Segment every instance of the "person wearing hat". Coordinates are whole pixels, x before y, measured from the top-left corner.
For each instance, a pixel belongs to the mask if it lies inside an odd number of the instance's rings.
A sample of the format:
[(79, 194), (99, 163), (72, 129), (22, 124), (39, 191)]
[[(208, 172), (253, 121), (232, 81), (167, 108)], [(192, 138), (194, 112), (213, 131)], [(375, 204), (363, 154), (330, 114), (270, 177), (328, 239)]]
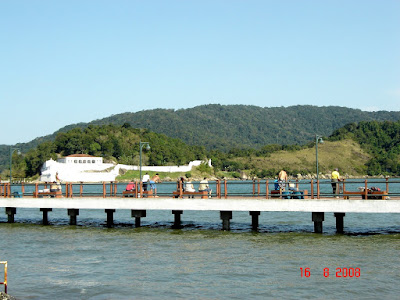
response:
[(334, 196), (335, 194), (337, 199), (338, 198), (340, 197), (338, 196), (340, 188), (339, 187), (340, 175), (338, 171), (338, 168), (335, 168), (331, 175), (331, 183)]

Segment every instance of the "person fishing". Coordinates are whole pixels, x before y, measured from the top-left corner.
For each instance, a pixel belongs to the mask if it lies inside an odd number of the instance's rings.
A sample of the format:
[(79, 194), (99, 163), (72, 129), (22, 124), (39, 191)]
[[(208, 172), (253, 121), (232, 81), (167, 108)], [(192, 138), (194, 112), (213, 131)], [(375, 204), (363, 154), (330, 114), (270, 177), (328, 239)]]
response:
[(340, 190), (339, 181), (341, 181), (340, 176), (338, 169), (339, 168), (335, 168), (331, 175), (331, 183), (333, 194), (337, 196), (335, 197), (338, 198), (340, 197), (338, 195)]

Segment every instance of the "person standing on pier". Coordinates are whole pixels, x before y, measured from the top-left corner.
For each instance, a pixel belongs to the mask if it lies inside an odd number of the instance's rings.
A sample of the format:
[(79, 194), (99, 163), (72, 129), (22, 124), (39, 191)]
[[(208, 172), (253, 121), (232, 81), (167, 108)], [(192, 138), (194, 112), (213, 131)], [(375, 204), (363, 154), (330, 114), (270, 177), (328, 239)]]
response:
[(142, 180), (143, 191), (147, 191), (148, 184), (150, 180), (150, 177), (148, 173), (146, 172), (145, 176), (144, 174)]
[(285, 190), (285, 187), (288, 181), (288, 177), (286, 171), (284, 171), (283, 169), (279, 172), (278, 177), (278, 182), (280, 186), (281, 191), (282, 190)]
[(340, 175), (338, 171), (338, 168), (337, 168), (332, 172), (331, 177), (331, 183), (334, 196), (335, 194), (337, 199), (338, 198), (340, 197), (338, 195), (340, 190), (339, 182), (341, 179), (340, 180)]
[(155, 197), (157, 194), (157, 192), (156, 183), (159, 183), (160, 182), (160, 178), (158, 173), (156, 173), (149, 182), (150, 184), (151, 189), (154, 191)]
[(59, 177), (58, 172), (56, 172), (55, 177), (56, 181), (55, 179), (55, 183), (57, 184), (57, 188), (60, 192), (61, 190), (61, 181)]

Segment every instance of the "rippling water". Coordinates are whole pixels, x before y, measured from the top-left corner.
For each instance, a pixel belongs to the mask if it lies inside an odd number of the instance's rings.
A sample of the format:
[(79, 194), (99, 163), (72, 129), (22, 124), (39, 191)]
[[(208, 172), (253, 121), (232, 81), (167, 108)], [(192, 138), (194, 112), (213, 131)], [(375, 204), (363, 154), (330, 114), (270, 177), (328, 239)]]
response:
[[(335, 235), (335, 219), (332, 214), (325, 214), (324, 234), (314, 234), (311, 213), (260, 213), (260, 230), (257, 234), (251, 231), (251, 218), (247, 212), (234, 212), (230, 232), (221, 231), (221, 223), (218, 212), (185, 212), (182, 216), (184, 228), (180, 230), (172, 230), (173, 216), (170, 211), (149, 211), (142, 222), (143, 228), (134, 228), (134, 221), (127, 210), (117, 211), (114, 217), (116, 225), (112, 230), (105, 227), (106, 214), (102, 211), (80, 210), (77, 226), (70, 226), (66, 210), (55, 210), (49, 213), (50, 226), (41, 226), (42, 216), (38, 209), (18, 209), (15, 224), (8, 224), (4, 213), (0, 215), (0, 233), (1, 239), (0, 260), (8, 260), (8, 271), (9, 293), (20, 299), (218, 299), (226, 298), (239, 299), (249, 298), (254, 299), (317, 299), (357, 298), (362, 299), (396, 299), (400, 292), (400, 267), (399, 263), (400, 243), (400, 216), (396, 214), (345, 214), (345, 235)], [(336, 268), (360, 268), (360, 277), (336, 278), (335, 273)], [(311, 276), (302, 278), (300, 268), (310, 268)], [(324, 277), (324, 268), (330, 268), (330, 277)]]

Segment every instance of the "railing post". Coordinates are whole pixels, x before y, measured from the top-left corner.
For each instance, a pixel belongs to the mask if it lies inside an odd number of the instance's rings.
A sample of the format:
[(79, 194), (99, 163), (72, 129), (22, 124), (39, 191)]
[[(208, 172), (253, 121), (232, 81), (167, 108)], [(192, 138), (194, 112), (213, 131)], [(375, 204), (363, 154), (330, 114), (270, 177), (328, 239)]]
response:
[(106, 198), (106, 185), (104, 181), (103, 182), (103, 198)]
[(346, 191), (345, 184), (346, 179), (341, 180), (343, 181), (343, 193)]
[(221, 188), (220, 181), (218, 178), (216, 181), (216, 196), (217, 198), (221, 198)]
[(80, 185), (80, 197), (82, 197), (83, 189), (83, 183), (81, 180)]
[(225, 199), (227, 199), (227, 181), (225, 178), (224, 183), (224, 191)]
[(73, 185), (70, 181), (69, 186), (70, 184), (69, 191), (69, 197), (72, 198), (73, 196)]
[(312, 178), (311, 181), (311, 199), (314, 199), (314, 183)]
[(258, 179), (257, 188), (258, 186), (257, 195), (258, 197), (260, 194), (260, 179)]
[(180, 198), (183, 198), (183, 190), (184, 186), (183, 188), (183, 182), (182, 181), (178, 182), (180, 183)]
[(269, 199), (269, 182), (267, 178), (266, 183), (266, 199)]
[(21, 182), (21, 188), (22, 196), (24, 196), (25, 191), (25, 187), (24, 182)]
[(4, 282), (0, 282), (0, 284), (4, 284), (4, 293), (7, 294), (7, 261), (0, 261), (0, 264), (4, 264)]
[(135, 181), (135, 198), (139, 197), (138, 196), (138, 192), (139, 188), (138, 181)]
[(365, 183), (365, 188), (364, 192), (365, 196), (365, 200), (369, 199), (368, 198), (367, 194), (368, 196), (368, 183), (366, 178)]
[(35, 195), (39, 194), (38, 193), (38, 183), (35, 183)]
[(389, 194), (389, 179), (390, 178), (386, 177), (386, 193)]
[(253, 179), (253, 197), (255, 194), (255, 179)]

